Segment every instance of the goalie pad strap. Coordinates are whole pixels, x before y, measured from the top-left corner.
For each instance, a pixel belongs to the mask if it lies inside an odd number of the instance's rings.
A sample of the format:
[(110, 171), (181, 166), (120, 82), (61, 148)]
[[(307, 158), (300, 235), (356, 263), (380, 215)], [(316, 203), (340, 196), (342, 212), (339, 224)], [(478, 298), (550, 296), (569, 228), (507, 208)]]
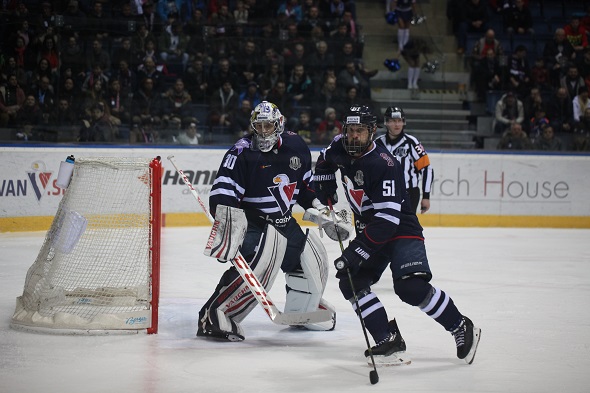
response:
[(225, 261), (235, 258), (244, 239), (247, 228), (247, 220), (244, 212), (242, 209), (221, 205), (217, 205), (215, 219), (204, 251), (204, 255), (219, 259)]

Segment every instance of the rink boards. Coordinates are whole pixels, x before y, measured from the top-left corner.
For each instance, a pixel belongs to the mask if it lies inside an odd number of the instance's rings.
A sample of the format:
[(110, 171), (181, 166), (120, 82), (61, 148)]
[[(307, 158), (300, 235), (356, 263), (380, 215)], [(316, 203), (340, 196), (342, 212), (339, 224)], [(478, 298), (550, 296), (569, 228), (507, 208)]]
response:
[[(424, 226), (496, 227), (545, 227), (590, 228), (590, 205), (587, 201), (587, 194), (590, 189), (590, 156), (567, 154), (524, 154), (470, 153), (453, 151), (429, 153), (434, 172), (434, 180), (431, 193), (431, 211), (418, 217)], [(164, 169), (162, 193), (163, 226), (211, 225), (166, 158), (171, 153), (202, 197), (206, 200), (225, 150), (216, 148), (137, 148), (89, 146), (85, 147), (72, 146), (64, 147), (47, 146), (43, 147), (0, 147), (3, 159), (0, 174), (0, 232), (46, 230), (50, 225), (64, 191), (55, 184), (60, 162), (71, 154), (77, 157), (106, 156), (135, 156), (151, 158), (161, 155)], [(295, 218), (301, 219), (302, 209), (296, 208)], [(311, 155), (315, 161), (320, 150), (314, 149)], [(340, 194), (339, 208), (343, 208), (344, 195)]]

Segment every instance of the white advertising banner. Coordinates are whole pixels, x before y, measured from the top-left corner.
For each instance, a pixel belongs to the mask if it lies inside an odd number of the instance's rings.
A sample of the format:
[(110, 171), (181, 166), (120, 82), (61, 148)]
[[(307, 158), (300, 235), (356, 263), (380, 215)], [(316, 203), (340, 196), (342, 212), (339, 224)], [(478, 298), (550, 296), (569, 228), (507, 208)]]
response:
[(443, 154), (429, 154), (435, 175), (431, 197), (431, 213), (449, 214), (518, 215), (549, 216), (590, 216), (590, 204), (587, 200), (587, 195), (590, 190), (590, 157), (573, 155), (477, 154)]
[[(590, 216), (590, 204), (587, 196), (590, 189), (590, 157), (570, 155), (528, 155), (433, 153), (430, 156), (435, 175), (431, 196), (432, 204), (430, 214), (482, 215), (581, 216)], [(0, 175), (0, 217), (52, 216), (57, 209), (63, 190), (55, 185), (60, 163), (70, 154), (81, 157), (112, 156), (120, 155), (150, 157), (161, 156), (164, 169), (162, 207), (164, 213), (199, 212), (199, 207), (166, 157), (174, 155), (178, 163), (205, 201), (215, 176), (225, 149), (193, 148), (108, 148), (58, 147), (37, 148), (21, 147), (0, 147), (3, 159)], [(318, 149), (311, 152), (315, 159), (319, 155)]]

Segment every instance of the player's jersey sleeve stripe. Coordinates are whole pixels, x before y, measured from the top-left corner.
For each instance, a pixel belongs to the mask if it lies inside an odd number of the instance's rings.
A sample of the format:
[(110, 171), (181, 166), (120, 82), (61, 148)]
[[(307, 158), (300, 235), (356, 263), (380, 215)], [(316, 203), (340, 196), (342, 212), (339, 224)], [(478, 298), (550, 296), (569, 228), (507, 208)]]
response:
[(235, 182), (235, 180), (229, 177), (224, 176), (220, 176), (214, 181), (213, 186), (214, 187), (219, 184), (220, 188), (222, 186), (221, 183), (225, 184), (224, 185), (223, 187), (227, 188), (226, 184), (227, 185), (236, 189), (237, 192), (243, 195), (245, 191), (245, 189)]
[(232, 197), (239, 200), (239, 198), (235, 192), (235, 191), (227, 189), (219, 188), (215, 190), (213, 190), (210, 192), (210, 196), (222, 195)]

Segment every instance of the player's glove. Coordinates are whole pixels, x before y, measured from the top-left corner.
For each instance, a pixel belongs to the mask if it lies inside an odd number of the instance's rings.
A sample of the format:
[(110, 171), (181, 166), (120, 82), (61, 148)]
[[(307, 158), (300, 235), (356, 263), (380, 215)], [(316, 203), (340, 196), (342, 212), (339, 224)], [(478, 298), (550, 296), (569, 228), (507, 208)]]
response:
[(353, 277), (359, 270), (363, 263), (367, 261), (370, 257), (370, 253), (364, 244), (357, 240), (353, 240), (350, 244), (343, 252), (341, 256), (333, 262), (337, 272), (336, 277), (340, 279), (347, 277), (347, 268)]
[(335, 173), (330, 173), (326, 174), (316, 174), (314, 177), (314, 181), (316, 196), (320, 202), (324, 205), (328, 205), (328, 199), (330, 199), (331, 203), (335, 205), (338, 201), (337, 192), (337, 186)]

